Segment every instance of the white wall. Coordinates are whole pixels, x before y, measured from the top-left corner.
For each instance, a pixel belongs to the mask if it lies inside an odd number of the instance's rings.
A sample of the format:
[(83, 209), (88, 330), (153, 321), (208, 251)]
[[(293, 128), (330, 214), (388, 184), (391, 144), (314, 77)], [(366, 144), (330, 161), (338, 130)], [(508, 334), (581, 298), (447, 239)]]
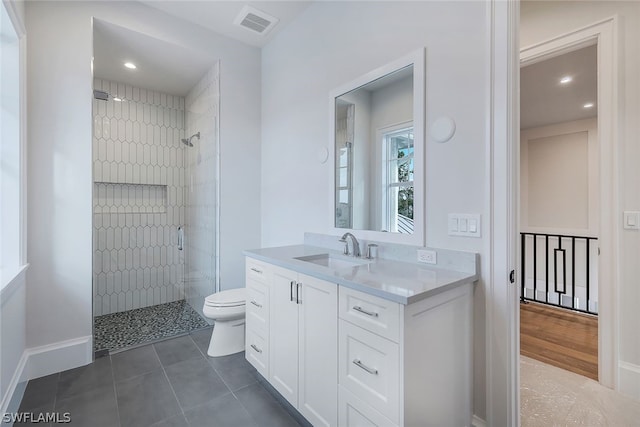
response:
[[(488, 253), (483, 253), (486, 240), (447, 236), (447, 214), (453, 212), (481, 213), (486, 221), (488, 209), (485, 187), (488, 107), (488, 70), (489, 52), (486, 3), (480, 2), (319, 2), (312, 5), (280, 33), (262, 51), (262, 246), (302, 243), (304, 231), (328, 233), (332, 223), (326, 203), (330, 200), (332, 163), (321, 164), (317, 160), (317, 152), (333, 142), (329, 131), (329, 95), (330, 91), (370, 71), (420, 48), (426, 48), (426, 126), (442, 115), (449, 115), (457, 121), (457, 134), (447, 145), (428, 142), (426, 149), (426, 224), (428, 246), (476, 251), (482, 253), (483, 264), (488, 261)], [(485, 413), (485, 387), (484, 284), (482, 280), (475, 289), (474, 412), (482, 418)], [(482, 265), (483, 277), (487, 277), (487, 264)]]
[[(619, 186), (616, 190), (620, 203), (613, 209), (622, 222), (622, 211), (627, 210), (640, 210), (640, 169), (636, 166), (640, 155), (640, 144), (637, 139), (640, 132), (640, 48), (640, 2), (601, 1), (597, 2), (523, 2), (521, 10), (521, 46), (525, 47), (551, 38), (615, 15), (619, 17), (618, 38), (619, 61), (618, 65), (619, 89), (618, 120), (618, 147), (617, 170)], [(618, 313), (619, 336), (620, 390), (640, 398), (640, 333), (640, 315), (637, 309), (637, 303), (640, 299), (640, 288), (637, 284), (637, 279), (640, 275), (640, 265), (637, 261), (640, 250), (640, 232), (620, 229), (618, 233), (619, 274)]]
[(223, 288), (235, 287), (244, 280), (242, 249), (260, 246), (260, 193), (256, 183), (260, 175), (260, 55), (258, 49), (241, 44), (136, 2), (46, 2), (27, 2), (27, 29), (29, 33), (29, 159), (29, 258), (32, 265), (28, 278), (27, 346), (33, 347), (91, 334), (91, 180), (91, 126), (92, 78), (91, 74), (92, 36), (91, 18), (95, 17), (176, 44), (202, 51), (221, 60), (221, 147), (222, 165), (220, 278)]
[(528, 129), (521, 132), (520, 175), (521, 231), (552, 233), (580, 236), (598, 236), (599, 204), (599, 181), (597, 127), (597, 118), (586, 119)]

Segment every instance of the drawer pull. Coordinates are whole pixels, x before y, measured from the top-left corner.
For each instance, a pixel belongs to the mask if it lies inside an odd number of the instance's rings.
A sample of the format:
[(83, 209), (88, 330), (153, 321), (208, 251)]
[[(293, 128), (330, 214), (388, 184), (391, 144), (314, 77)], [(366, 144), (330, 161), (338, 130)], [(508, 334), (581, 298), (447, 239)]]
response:
[(253, 300), (252, 299), (251, 304), (252, 304), (257, 307), (260, 308), (264, 307), (263, 306), (255, 301)]
[(249, 268), (252, 269), (250, 270), (259, 274), (262, 274), (262, 270), (260, 270), (254, 267)]
[(371, 368), (365, 365), (358, 359), (354, 359), (353, 361), (353, 365), (354, 364), (367, 372), (373, 375), (378, 375), (378, 370), (376, 369)]
[(252, 344), (250, 345), (256, 352), (261, 353), (262, 353), (262, 350), (258, 348), (255, 344)]
[(359, 306), (354, 306), (353, 308), (354, 310), (369, 316), (372, 317), (378, 317), (379, 315), (378, 313), (374, 312), (368, 311)]

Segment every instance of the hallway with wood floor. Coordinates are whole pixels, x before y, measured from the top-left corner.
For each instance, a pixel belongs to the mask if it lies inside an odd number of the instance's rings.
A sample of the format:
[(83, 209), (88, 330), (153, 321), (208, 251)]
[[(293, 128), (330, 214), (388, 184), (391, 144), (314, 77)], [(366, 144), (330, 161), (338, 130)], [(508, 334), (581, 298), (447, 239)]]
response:
[(530, 302), (526, 304), (520, 304), (520, 330), (521, 354), (557, 367), (579, 374), (598, 381), (598, 317)]

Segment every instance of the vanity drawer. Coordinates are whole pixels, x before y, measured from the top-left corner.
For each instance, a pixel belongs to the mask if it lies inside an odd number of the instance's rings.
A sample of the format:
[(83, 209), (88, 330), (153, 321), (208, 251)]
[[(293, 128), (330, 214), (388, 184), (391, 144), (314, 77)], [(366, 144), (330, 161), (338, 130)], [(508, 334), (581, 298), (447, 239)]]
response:
[(269, 265), (251, 258), (246, 257), (246, 280), (251, 279), (259, 281), (267, 284), (269, 280), (268, 276), (269, 272)]
[(248, 278), (246, 284), (247, 299), (246, 302), (246, 320), (247, 328), (258, 328), (262, 330), (268, 330), (269, 322), (269, 286), (266, 284), (254, 279)]
[(400, 307), (398, 303), (390, 301), (347, 288), (341, 286), (339, 289), (339, 317), (363, 328), (395, 342), (399, 342), (400, 330)]
[(339, 325), (339, 371), (338, 379), (339, 385), (348, 390), (365, 403), (375, 408), (383, 415), (396, 424), (399, 420), (399, 386), (400, 378), (399, 353), (399, 345), (341, 319)]
[(245, 338), (246, 342), (245, 351), (245, 357), (250, 364), (254, 366), (259, 373), (265, 378), (268, 378), (269, 357), (268, 337), (266, 334), (267, 331), (263, 331), (255, 328), (247, 327)]
[(398, 426), (376, 410), (363, 402), (346, 389), (339, 385), (338, 423), (338, 427), (351, 427), (355, 426), (362, 427), (395, 427)]

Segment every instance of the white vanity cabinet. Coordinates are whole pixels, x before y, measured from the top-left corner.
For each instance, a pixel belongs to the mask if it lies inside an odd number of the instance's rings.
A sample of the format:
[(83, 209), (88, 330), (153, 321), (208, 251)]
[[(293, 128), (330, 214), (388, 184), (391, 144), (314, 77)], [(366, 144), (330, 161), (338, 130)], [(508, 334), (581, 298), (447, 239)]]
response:
[(247, 258), (247, 333), (246, 358), (270, 383), (287, 400), (314, 426), (408, 426), (470, 426), (472, 414), (472, 282), (456, 284), (406, 305), (260, 261)]
[[(249, 313), (256, 312), (251, 301), (247, 301), (247, 339), (246, 358), (271, 384), (287, 400), (314, 426), (337, 426), (337, 329), (338, 285), (269, 264), (268, 269), (268, 330), (262, 334), (258, 333), (265, 322)], [(269, 337), (264, 346), (269, 351), (258, 353), (252, 346), (252, 336)], [(258, 285), (247, 270), (247, 287), (250, 296), (256, 292), (250, 288)], [(267, 353), (268, 370), (262, 367), (264, 360), (259, 358)], [(247, 266), (253, 262), (248, 258)]]

